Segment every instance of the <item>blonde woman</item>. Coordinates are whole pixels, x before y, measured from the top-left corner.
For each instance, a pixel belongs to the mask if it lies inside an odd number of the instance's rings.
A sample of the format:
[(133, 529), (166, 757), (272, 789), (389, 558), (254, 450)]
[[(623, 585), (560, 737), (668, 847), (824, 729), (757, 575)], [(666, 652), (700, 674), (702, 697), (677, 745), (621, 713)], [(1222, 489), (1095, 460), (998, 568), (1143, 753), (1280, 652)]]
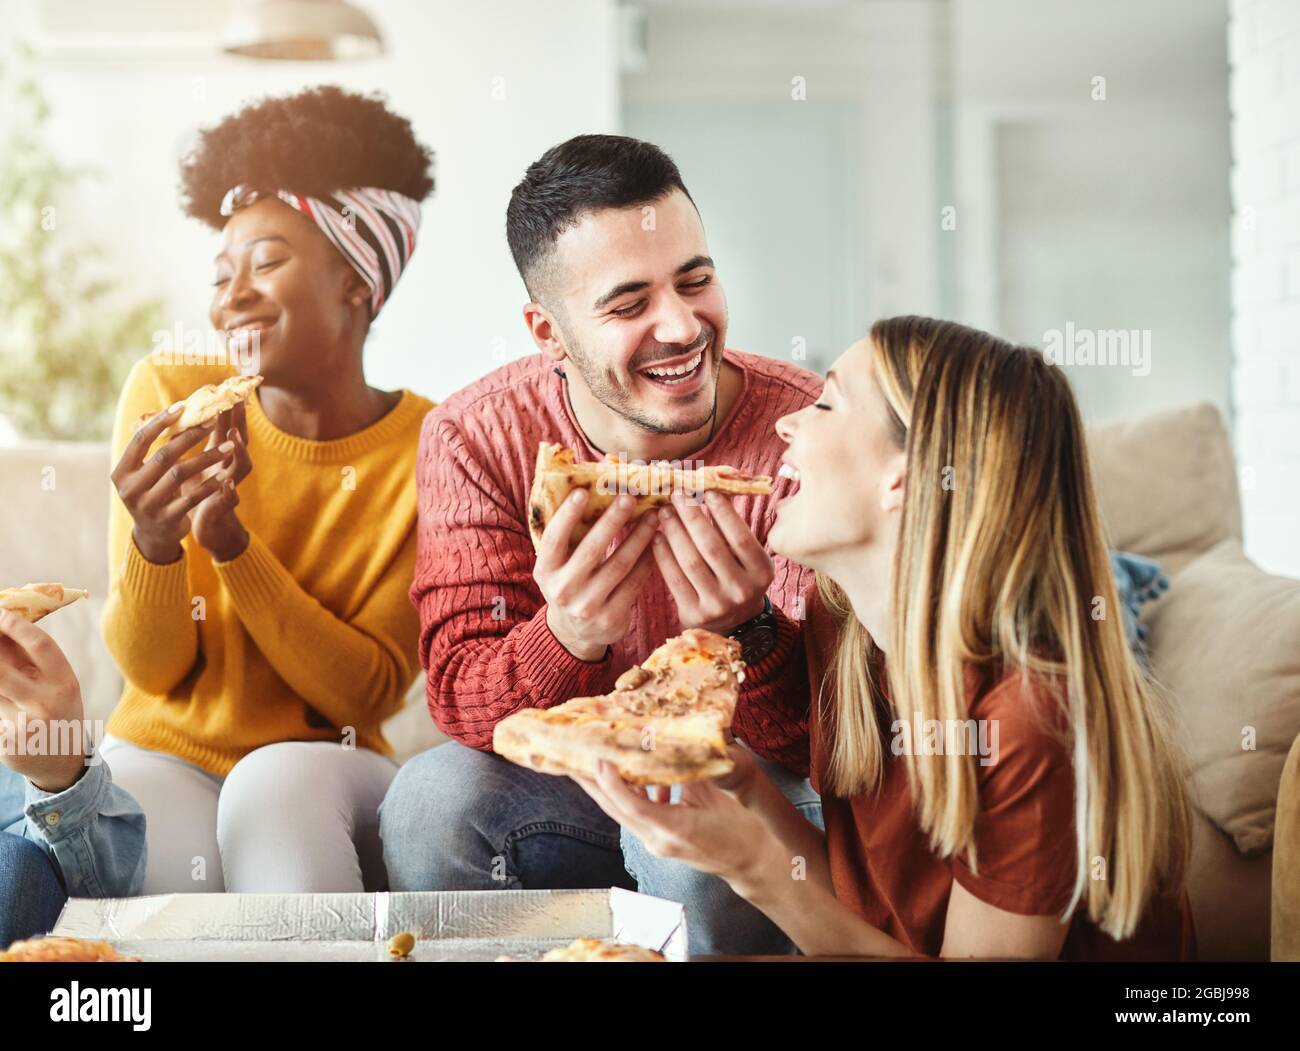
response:
[(1036, 352), (959, 325), (919, 317), (881, 321), (833, 365), (820, 400), (776, 424), (801, 488), (781, 505), (771, 539), (777, 551), (818, 571), (803, 627), (808, 692), (792, 691), (791, 708), (805, 707), (812, 784), (821, 792), (825, 833), (808, 823), (759, 771), (750, 753), (735, 747), (736, 772), (723, 782), (686, 786), (677, 805), (665, 805), (663, 789), (633, 789), (606, 769), (583, 786), (624, 829), (625, 844), (660, 859), (639, 871), (643, 890), (680, 863), (720, 879), (779, 926), (803, 953), (1046, 959), (1194, 959), (1195, 939), (1182, 879), (1190, 842), (1190, 811), (1169, 714), (1131, 656), (1095, 505), (1080, 416), (1065, 377)]

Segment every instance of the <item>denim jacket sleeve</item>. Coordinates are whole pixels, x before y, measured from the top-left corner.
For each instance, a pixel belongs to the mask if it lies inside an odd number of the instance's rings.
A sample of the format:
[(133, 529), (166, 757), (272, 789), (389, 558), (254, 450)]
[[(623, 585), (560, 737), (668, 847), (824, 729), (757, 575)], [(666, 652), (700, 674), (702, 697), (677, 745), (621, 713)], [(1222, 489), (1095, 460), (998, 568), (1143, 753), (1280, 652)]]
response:
[[(22, 819), (6, 830), (36, 842), (52, 856), (61, 871), (69, 897), (122, 897), (140, 894), (143, 884), (146, 860), (145, 815), (131, 795), (113, 783), (108, 763), (96, 756), (77, 783), (58, 793), (46, 793), (7, 769), (0, 766), (0, 796), (16, 798), (18, 785), (25, 786)], [(7, 816), (11, 807), (0, 806)]]

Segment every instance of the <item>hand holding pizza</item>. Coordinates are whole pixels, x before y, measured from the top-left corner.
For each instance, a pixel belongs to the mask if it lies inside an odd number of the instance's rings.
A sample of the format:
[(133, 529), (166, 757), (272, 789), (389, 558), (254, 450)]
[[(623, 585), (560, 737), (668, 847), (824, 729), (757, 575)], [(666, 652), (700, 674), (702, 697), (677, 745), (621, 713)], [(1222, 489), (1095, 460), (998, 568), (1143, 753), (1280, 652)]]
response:
[[(244, 402), (239, 402), (231, 410), (221, 413), (209, 441), (207, 452), (223, 449), (228, 450), (212, 479), (218, 483), (217, 490), (206, 495), (190, 514), (194, 539), (220, 562), (231, 561), (244, 551), (248, 543), (248, 533), (234, 512), (239, 502), (237, 487), (251, 472), (253, 467), (247, 444), (247, 426)], [(207, 479), (195, 477), (188, 484), (197, 491), (206, 485)]]
[[(42, 721), (81, 721), (84, 713), (79, 683), (63, 652), (46, 632), (11, 612), (0, 610), (0, 719), (16, 723), (21, 712), (27, 723)], [(51, 793), (65, 790), (80, 778), (85, 768), (85, 754), (54, 755), (7, 754), (0, 750), (0, 762), (32, 781), (38, 788)], [(62, 739), (62, 735), (50, 733), (46, 738), (53, 743)]]
[(718, 492), (707, 492), (704, 499), (710, 513), (680, 493), (673, 494), (673, 507), (660, 509), (661, 529), (653, 544), (654, 558), (676, 604), (682, 628), (697, 627), (724, 634), (763, 612), (765, 596), (775, 577), (772, 559), (727, 498)]
[(570, 552), (571, 535), (581, 518), (588, 494), (580, 489), (571, 493), (544, 530), (533, 575), (547, 602), (547, 623), (555, 637), (573, 656), (590, 661), (602, 660), (609, 645), (626, 636), (637, 596), (654, 563), (647, 549), (658, 525), (654, 515), (643, 515), (607, 557), (607, 550), (635, 515), (635, 499), (625, 494), (609, 505), (591, 529)]
[(668, 804), (668, 788), (653, 786), (642, 788), (624, 782), (611, 763), (602, 762), (596, 779), (573, 777), (607, 815), (638, 838), (654, 857), (680, 861), (695, 869), (738, 885), (750, 882), (755, 869), (780, 852), (777, 837), (762, 816), (746, 804), (754, 779), (764, 776), (748, 751), (733, 744), (727, 750), (736, 767), (726, 778), (682, 784), (678, 804)]
[(234, 448), (229, 442), (222, 442), (186, 460), (181, 458), (209, 434), (209, 428), (194, 427), (177, 434), (149, 456), (153, 444), (179, 416), (179, 404), (156, 415), (143, 424), (128, 443), (110, 478), (134, 523), (133, 537), (138, 550), (148, 561), (163, 564), (176, 561), (181, 555), (181, 541), (190, 531), (190, 511), (221, 488), (221, 480), (205, 475), (208, 469), (229, 457)]

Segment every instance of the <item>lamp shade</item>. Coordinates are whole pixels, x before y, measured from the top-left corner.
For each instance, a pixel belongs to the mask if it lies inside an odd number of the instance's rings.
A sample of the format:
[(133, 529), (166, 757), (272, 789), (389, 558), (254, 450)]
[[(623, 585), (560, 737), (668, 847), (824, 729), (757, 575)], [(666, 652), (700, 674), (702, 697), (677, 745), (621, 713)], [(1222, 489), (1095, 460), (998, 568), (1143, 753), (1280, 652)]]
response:
[(259, 59), (303, 61), (321, 61), (366, 58), (382, 54), (384, 47), (382, 38), (373, 20), (364, 11), (343, 0), (246, 0), (237, 9), (222, 35), (221, 46), (225, 52)]

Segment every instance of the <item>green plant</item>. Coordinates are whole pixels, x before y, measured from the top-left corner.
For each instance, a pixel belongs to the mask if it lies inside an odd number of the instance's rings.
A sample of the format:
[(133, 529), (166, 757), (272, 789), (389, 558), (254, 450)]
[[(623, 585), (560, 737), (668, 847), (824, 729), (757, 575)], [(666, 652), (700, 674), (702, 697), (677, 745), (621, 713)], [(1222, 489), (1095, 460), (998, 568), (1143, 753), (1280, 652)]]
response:
[(132, 362), (149, 350), (152, 333), (161, 328), (164, 312), (161, 300), (123, 304), (117, 283), (104, 276), (105, 251), (96, 244), (72, 244), (58, 229), (58, 199), (72, 187), (96, 174), (93, 169), (62, 164), (41, 137), (49, 118), (49, 106), (34, 80), (15, 67), (29, 64), (31, 52), (20, 48), (16, 62), (0, 62), (0, 110), (6, 114), (0, 148), (0, 411), (25, 438), (102, 439), (108, 437), (118, 393)]

